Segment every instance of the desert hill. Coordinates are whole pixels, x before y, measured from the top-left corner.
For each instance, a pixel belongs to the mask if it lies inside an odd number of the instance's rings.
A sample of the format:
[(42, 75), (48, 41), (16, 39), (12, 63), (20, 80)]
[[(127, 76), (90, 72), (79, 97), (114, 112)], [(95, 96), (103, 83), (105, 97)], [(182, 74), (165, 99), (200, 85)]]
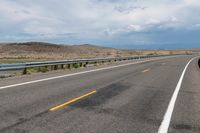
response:
[(41, 42), (28, 42), (24, 43), (8, 43), (0, 44), (0, 59), (22, 59), (45, 60), (66, 59), (85, 58), (106, 57), (112, 57), (127, 56), (134, 55), (155, 54), (167, 54), (178, 53), (176, 54), (185, 53), (191, 53), (191, 51), (179, 50), (123, 50), (111, 48), (97, 46), (88, 44), (78, 45), (63, 45), (53, 44)]

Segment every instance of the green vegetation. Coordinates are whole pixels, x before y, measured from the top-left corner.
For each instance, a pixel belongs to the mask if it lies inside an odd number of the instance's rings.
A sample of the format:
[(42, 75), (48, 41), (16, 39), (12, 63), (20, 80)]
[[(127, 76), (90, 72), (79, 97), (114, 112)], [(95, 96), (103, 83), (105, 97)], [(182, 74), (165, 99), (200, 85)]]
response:
[(47, 67), (40, 67), (38, 71), (44, 73), (49, 71)]
[(80, 66), (80, 64), (73, 64), (74, 69), (75, 68), (79, 68)]
[(49, 71), (47, 67), (38, 67), (40, 68), (34, 67), (36, 68), (27, 68), (27, 74), (35, 73), (40, 72), (44, 73)]
[(38, 72), (38, 68), (28, 68), (27, 70), (27, 74), (35, 73)]

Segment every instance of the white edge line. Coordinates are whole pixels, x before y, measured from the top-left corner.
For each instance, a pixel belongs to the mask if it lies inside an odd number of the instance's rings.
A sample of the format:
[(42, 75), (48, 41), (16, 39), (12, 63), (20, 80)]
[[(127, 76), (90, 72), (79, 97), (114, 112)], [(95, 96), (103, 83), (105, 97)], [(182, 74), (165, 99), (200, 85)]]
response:
[(1, 90), (8, 88), (19, 86), (25, 85), (29, 84), (36, 83), (49, 80), (62, 78), (67, 77), (78, 75), (87, 73), (99, 71), (104, 70), (115, 68), (126, 66), (136, 64), (147, 62), (151, 61), (164, 59), (169, 58), (175, 57), (177, 56), (173, 56), (169, 57), (165, 57), (157, 59), (153, 59), (142, 61), (130, 63), (118, 65), (117, 66), (113, 66), (102, 68), (91, 70), (80, 72), (70, 74), (58, 76), (47, 78), (36, 80), (26, 82), (10, 85), (0, 87), (0, 91)]
[(181, 87), (182, 82), (186, 71), (190, 63), (196, 58), (198, 57), (195, 57), (193, 58), (188, 62), (183, 71), (176, 87), (170, 101), (167, 109), (164, 116), (161, 124), (159, 128), (158, 133), (167, 133), (168, 131), (168, 130), (170, 123), (171, 119), (175, 104), (179, 91)]

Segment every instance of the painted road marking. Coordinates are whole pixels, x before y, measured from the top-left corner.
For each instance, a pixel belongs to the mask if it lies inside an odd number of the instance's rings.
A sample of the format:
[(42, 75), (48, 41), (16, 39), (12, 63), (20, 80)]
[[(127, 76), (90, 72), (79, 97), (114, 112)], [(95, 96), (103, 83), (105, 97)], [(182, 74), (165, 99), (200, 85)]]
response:
[(50, 111), (54, 111), (64, 107), (65, 106), (66, 106), (77, 101), (89, 96), (97, 92), (96, 90), (93, 91), (88, 93), (73, 99), (68, 101), (68, 102), (63, 103), (63, 104), (56, 106), (48, 110)]
[(167, 63), (162, 63), (160, 64), (165, 65)]
[(180, 78), (173, 94), (167, 109), (161, 124), (159, 128), (158, 133), (167, 133), (168, 131), (169, 126), (170, 124), (171, 118), (174, 108), (175, 104), (179, 91), (181, 87), (182, 82), (187, 68), (192, 61), (196, 58), (198, 57), (195, 57), (191, 59), (187, 64), (184, 69)]
[(150, 67), (149, 69), (143, 70), (142, 73), (146, 73), (146, 72), (150, 71)]
[(153, 59), (142, 61), (135, 62), (123, 64), (114, 66), (107, 67), (96, 69), (86, 71), (80, 72), (69, 74), (58, 76), (47, 78), (36, 80), (26, 82), (14, 84), (0, 87), (0, 91), (1, 90), (8, 88), (20, 86), (30, 84), (41, 82), (50, 80), (62, 78), (67, 77), (78, 75), (88, 73), (94, 72), (98, 71), (111, 69), (120, 67), (127, 66), (131, 65), (138, 64), (142, 63), (147, 62), (158, 60), (170, 58), (176, 57), (177, 56), (172, 56), (170, 57), (165, 57), (157, 59)]

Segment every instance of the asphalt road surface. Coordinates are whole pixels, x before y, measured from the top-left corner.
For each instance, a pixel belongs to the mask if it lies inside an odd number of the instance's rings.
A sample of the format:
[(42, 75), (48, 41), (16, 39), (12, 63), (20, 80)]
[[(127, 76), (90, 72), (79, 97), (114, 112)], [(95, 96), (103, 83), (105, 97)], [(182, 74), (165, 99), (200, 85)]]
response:
[(46, 75), (52, 77), (45, 77), (45, 74), (41, 75), (11, 78), (0, 80), (0, 133), (22, 133), (26, 132), (39, 133), (166, 133), (200, 133), (200, 70), (198, 64), (198, 58), (192, 58), (195, 56), (177, 56), (175, 57), (159, 58), (149, 61), (138, 62), (139, 60), (133, 62), (125, 62), (120, 64), (98, 68), (89, 68), (86, 70), (74, 70), (78, 72), (60, 72)]

